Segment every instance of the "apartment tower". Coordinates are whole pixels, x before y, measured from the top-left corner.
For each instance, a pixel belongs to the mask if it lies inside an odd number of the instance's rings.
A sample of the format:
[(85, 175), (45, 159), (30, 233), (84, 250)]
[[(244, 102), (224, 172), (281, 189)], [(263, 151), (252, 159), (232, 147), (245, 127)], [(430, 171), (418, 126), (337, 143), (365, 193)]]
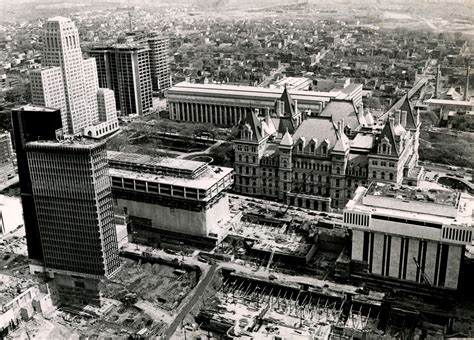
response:
[(144, 38), (148, 43), (150, 50), (150, 65), (153, 91), (159, 91), (161, 92), (171, 87), (170, 73), (168, 55), (169, 57), (169, 38), (160, 35), (156, 33), (150, 33)]
[(89, 49), (88, 54), (96, 60), (98, 66), (98, 82), (103, 86), (113, 90), (115, 94), (115, 100), (121, 115), (125, 115), (136, 114), (143, 115), (148, 113), (152, 106), (152, 83), (150, 63), (150, 49), (146, 43), (132, 42), (119, 43), (109, 47), (100, 46)]

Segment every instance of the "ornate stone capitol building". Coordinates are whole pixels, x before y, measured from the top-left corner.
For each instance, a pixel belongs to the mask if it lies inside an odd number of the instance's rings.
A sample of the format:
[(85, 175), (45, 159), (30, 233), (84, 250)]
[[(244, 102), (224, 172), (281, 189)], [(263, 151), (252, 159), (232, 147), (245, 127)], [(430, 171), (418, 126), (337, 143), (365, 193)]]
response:
[(275, 101), (275, 110), (254, 110), (237, 125), (238, 133), (235, 141), (235, 191), (244, 194), (285, 201), (289, 204), (306, 208), (329, 211), (342, 209), (352, 196), (359, 185), (366, 185), (372, 181), (416, 186), (422, 175), (423, 168), (418, 165), (418, 152), (420, 125), (419, 113), (416, 112), (406, 96), (401, 99), (389, 110), (378, 117), (373, 117), (370, 112), (364, 112), (362, 107), (347, 99), (331, 99), (320, 113), (313, 113), (309, 110), (301, 111), (289, 92), (285, 88), (280, 98)]

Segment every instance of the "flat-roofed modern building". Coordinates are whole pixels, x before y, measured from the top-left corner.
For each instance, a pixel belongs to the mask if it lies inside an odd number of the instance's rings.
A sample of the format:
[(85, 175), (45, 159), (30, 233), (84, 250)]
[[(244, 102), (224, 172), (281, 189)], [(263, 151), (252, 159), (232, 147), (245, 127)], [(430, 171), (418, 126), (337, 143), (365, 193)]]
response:
[(152, 244), (159, 243), (164, 237), (188, 238), (192, 236), (195, 241), (204, 240), (220, 240), (225, 234), (228, 223), (232, 217), (229, 208), (229, 201), (225, 192), (233, 183), (233, 168), (210, 166), (204, 162), (176, 159), (109, 151), (108, 155), (114, 200), (116, 211), (128, 215), (131, 223), (134, 240)]
[[(210, 123), (223, 126), (234, 126), (241, 122), (252, 109), (276, 111), (276, 104), (282, 95), (283, 89), (275, 88), (266, 88), (247, 86), (204, 84), (196, 84), (185, 82), (180, 82), (168, 90), (167, 97), (171, 119), (182, 121), (187, 121), (203, 123)], [(346, 88), (339, 89), (329, 92), (323, 92), (288, 90), (299, 111), (305, 111), (310, 110), (313, 115), (320, 113), (331, 99), (352, 100), (358, 108), (362, 102), (362, 85), (356, 84), (351, 84)]]
[(18, 173), (20, 181), (20, 192), (23, 211), (27, 247), (30, 264), (30, 268), (35, 266), (35, 264), (42, 266), (44, 261), (42, 245), (37, 218), (36, 208), (34, 202), (31, 179), (26, 150), (26, 143), (39, 140), (56, 140), (58, 131), (62, 133), (62, 120), (60, 110), (51, 108), (27, 105), (17, 109), (12, 109), (12, 120), (13, 134), (17, 161)]
[[(432, 189), (427, 190), (384, 183), (373, 182), (368, 188), (360, 187), (356, 190), (354, 197), (347, 204), (344, 210), (344, 226), (352, 230), (352, 261), (356, 263), (364, 263), (370, 276), (401, 282), (451, 289), (457, 289), (461, 265), (466, 245), (470, 245), (473, 239), (472, 212), (472, 197), (467, 194), (452, 191)], [(354, 272), (351, 275), (363, 277), (367, 274)]]
[(114, 216), (111, 185), (105, 143), (87, 139), (48, 141), (37, 141), (26, 143), (26, 149), (32, 189), (44, 259), (44, 271), (55, 280), (60, 298), (64, 302), (101, 304), (101, 296), (98, 283), (103, 279), (111, 276), (119, 269), (120, 265)]
[(98, 74), (99, 84), (114, 91), (117, 108), (121, 115), (139, 114), (140, 115), (147, 114), (152, 106), (152, 83), (150, 63), (150, 48), (146, 43), (133, 41), (107, 46), (99, 46), (91, 47), (88, 51), (89, 56), (94, 57), (98, 65)]

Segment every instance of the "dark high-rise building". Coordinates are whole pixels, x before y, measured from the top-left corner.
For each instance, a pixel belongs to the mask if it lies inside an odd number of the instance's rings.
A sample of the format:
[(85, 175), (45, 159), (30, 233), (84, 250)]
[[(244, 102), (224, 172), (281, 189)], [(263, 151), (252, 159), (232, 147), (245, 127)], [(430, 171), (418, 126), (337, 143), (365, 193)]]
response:
[(56, 139), (56, 135), (62, 128), (61, 115), (60, 110), (42, 107), (32, 106), (25, 106), (21, 108), (12, 110), (12, 119), (14, 143), (16, 152), (21, 195), (28, 252), (29, 259), (39, 264), (43, 264), (43, 255), (42, 244), (39, 232), (36, 210), (34, 203), (29, 167), (25, 147), (28, 142), (40, 140), (52, 140)]
[(96, 59), (98, 73), (99, 85), (114, 90), (117, 107), (120, 111), (121, 115), (137, 114), (142, 115), (148, 113), (152, 106), (152, 83), (150, 63), (150, 49), (147, 44), (140, 42), (126, 42), (107, 47), (102, 46), (91, 48), (88, 52), (90, 56)]

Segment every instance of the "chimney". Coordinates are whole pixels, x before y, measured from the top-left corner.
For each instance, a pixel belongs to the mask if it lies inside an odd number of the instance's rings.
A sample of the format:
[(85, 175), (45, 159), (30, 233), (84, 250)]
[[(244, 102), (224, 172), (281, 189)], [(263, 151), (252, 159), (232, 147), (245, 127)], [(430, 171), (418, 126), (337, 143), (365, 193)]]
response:
[(404, 127), (406, 127), (407, 119), (407, 111), (401, 111), (401, 125)]
[(438, 64), (437, 67), (436, 77), (435, 88), (435, 98), (439, 98), (440, 84), (440, 74), (441, 76), (440, 66), (442, 65)]
[(467, 101), (470, 99), (469, 96), (468, 91), (469, 93), (469, 84), (470, 66), (470, 60), (468, 59), (466, 59), (466, 81), (464, 95), (464, 100)]
[(394, 113), (394, 123), (400, 123), (401, 119), (401, 110), (397, 109), (396, 109)]
[(267, 108), (265, 111), (265, 122), (269, 127), (270, 125), (270, 110)]

